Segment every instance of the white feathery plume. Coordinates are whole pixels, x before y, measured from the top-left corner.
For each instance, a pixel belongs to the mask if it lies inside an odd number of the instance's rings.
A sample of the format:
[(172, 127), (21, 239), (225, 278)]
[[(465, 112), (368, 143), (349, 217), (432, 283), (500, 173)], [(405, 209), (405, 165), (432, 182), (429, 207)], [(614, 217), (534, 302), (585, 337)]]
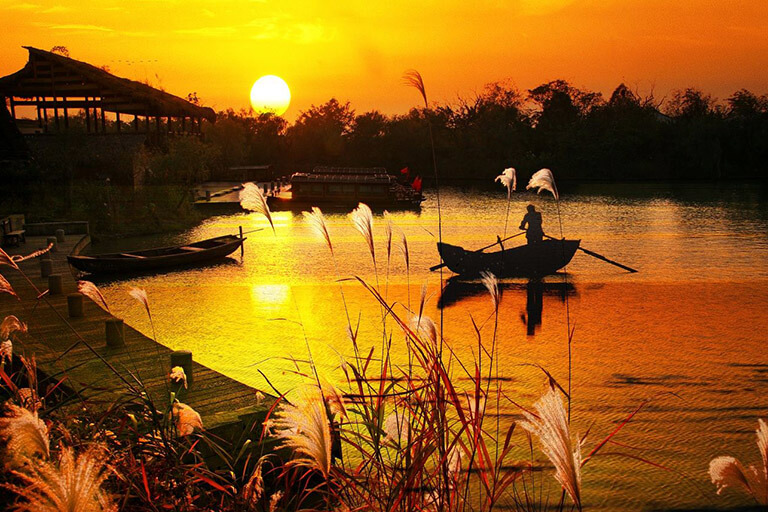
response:
[(508, 199), (511, 195), (511, 192), (516, 190), (516, 170), (513, 168), (506, 168), (502, 173), (496, 177), (494, 181), (500, 182), (507, 188), (508, 192)]
[(260, 187), (253, 183), (249, 182), (243, 184), (243, 188), (239, 193), (240, 204), (242, 208), (259, 213), (265, 216), (269, 222), (274, 234), (275, 230), (272, 217), (265, 197)]
[(302, 213), (309, 223), (325, 240), (332, 254), (334, 253), (333, 247), (327, 226), (323, 213), (318, 207), (313, 207), (311, 212), (306, 211)]
[(134, 287), (129, 290), (129, 295), (141, 303), (145, 308), (148, 314), (151, 315), (149, 305), (147, 292), (143, 289)]
[(11, 285), (5, 277), (0, 274), (0, 293), (6, 293), (18, 298), (18, 296)]
[(423, 339), (431, 342), (432, 345), (436, 345), (438, 337), (436, 324), (434, 322), (430, 317), (423, 315), (419, 316), (414, 316), (411, 320), (411, 328)]
[(19, 269), (18, 265), (14, 262), (12, 258), (2, 249), (0, 247), (0, 266), (2, 265), (6, 265), (17, 270)]
[(24, 333), (28, 332), (27, 331), (27, 326), (22, 322), (14, 315), (7, 315), (4, 319), (0, 325), (0, 339), (9, 339), (11, 334), (16, 331)]
[(525, 420), (520, 422), (520, 426), (530, 433), (537, 436), (541, 443), (543, 451), (555, 468), (555, 477), (571, 498), (576, 507), (581, 509), (581, 454), (580, 445), (577, 441), (574, 448), (571, 438), (566, 409), (558, 393), (554, 388), (550, 388), (534, 405), (538, 417), (524, 411)]
[(85, 296), (86, 296), (98, 304), (102, 304), (107, 311), (111, 311), (104, 297), (101, 293), (97, 286), (93, 282), (82, 280), (77, 281), (78, 292)]
[(761, 505), (768, 505), (768, 422), (759, 418), (756, 432), (758, 447), (763, 465), (762, 470), (753, 465), (745, 468), (738, 459), (730, 456), (720, 456), (711, 460), (709, 467), (709, 472), (712, 483), (717, 486), (717, 493), (721, 494), (724, 489), (730, 487), (736, 488), (741, 487)]
[(341, 391), (328, 381), (324, 379), (321, 381), (323, 396), (328, 406), (329, 411), (333, 414), (337, 414), (341, 417), (348, 419), (348, 414), (347, 409), (345, 404), (345, 400)]
[(182, 366), (176, 366), (171, 369), (169, 376), (169, 378), (172, 382), (179, 383), (183, 383), (184, 388), (187, 389), (188, 385), (187, 377), (184, 370)]
[(387, 415), (382, 426), (385, 440), (392, 443), (396, 446), (400, 446), (408, 440), (411, 429), (411, 418), (410, 413), (405, 410), (401, 411), (396, 410)]
[(0, 418), (0, 437), (5, 441), (8, 458), (6, 465), (10, 467), (20, 467), (35, 455), (39, 455), (46, 459), (50, 456), (49, 445), (48, 429), (44, 422), (38, 418), (37, 412), (32, 412), (25, 408), (10, 404), (6, 406), (10, 415)]
[(13, 350), (13, 342), (9, 339), (0, 342), (0, 364), (7, 362), (10, 363), (12, 362)]
[(357, 208), (352, 211), (349, 215), (349, 217), (352, 221), (354, 226), (361, 234), (367, 243), (373, 260), (375, 265), (375, 253), (373, 231), (373, 216), (370, 207), (363, 203), (359, 203)]
[(538, 189), (536, 192), (540, 194), (542, 190), (546, 190), (552, 193), (555, 199), (559, 201), (559, 194), (557, 189), (552, 171), (546, 168), (542, 168), (542, 169), (533, 174), (529, 181), (528, 185), (526, 186), (526, 190), (534, 188)]
[(297, 457), (289, 463), (318, 470), (327, 478), (329, 474), (331, 465), (331, 446), (332, 442), (329, 421), (324, 402), (317, 386), (305, 386), (299, 390), (299, 395), (293, 404), (283, 403), (275, 415), (274, 426), (276, 430), (274, 435), (283, 440), (281, 446), (291, 448)]
[(200, 415), (191, 407), (181, 402), (177, 402), (173, 404), (172, 413), (176, 421), (176, 426), (179, 436), (185, 436), (193, 434), (197, 430), (203, 430), (204, 428)]
[(497, 277), (492, 273), (484, 270), (481, 274), (481, 280), (483, 284), (487, 289), (491, 297), (492, 303), (497, 312), (499, 307), (500, 301), (500, 296)]
[(23, 471), (13, 471), (14, 475), (24, 482), (26, 486), (7, 485), (9, 489), (27, 500), (18, 504), (16, 510), (27, 512), (60, 512), (64, 511), (93, 512), (117, 511), (117, 506), (102, 487), (108, 475), (106, 450), (98, 445), (94, 445), (75, 458), (72, 447), (64, 447), (58, 466), (53, 462), (31, 465)]

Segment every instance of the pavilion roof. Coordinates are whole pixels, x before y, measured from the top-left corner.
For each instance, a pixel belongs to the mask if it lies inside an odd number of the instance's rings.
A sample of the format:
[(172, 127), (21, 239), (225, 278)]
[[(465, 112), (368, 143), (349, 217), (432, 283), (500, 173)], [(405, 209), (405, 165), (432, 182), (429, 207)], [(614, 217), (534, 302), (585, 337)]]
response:
[(188, 117), (205, 118), (211, 122), (215, 121), (215, 112), (211, 108), (199, 106), (179, 97), (140, 82), (119, 77), (93, 65), (54, 53), (31, 47), (25, 46), (29, 53), (29, 59), (24, 68), (0, 79), (0, 96), (26, 98), (33, 99), (37, 97), (63, 97), (72, 98), (101, 97), (104, 111), (134, 115), (170, 117)]

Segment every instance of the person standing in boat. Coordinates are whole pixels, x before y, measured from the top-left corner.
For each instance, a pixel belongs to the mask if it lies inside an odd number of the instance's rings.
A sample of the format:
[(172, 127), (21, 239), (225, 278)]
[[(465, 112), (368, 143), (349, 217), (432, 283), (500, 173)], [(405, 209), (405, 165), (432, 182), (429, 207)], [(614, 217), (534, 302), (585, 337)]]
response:
[(527, 212), (518, 228), (522, 230), (526, 230), (526, 238), (528, 244), (538, 243), (542, 241), (543, 237), (542, 220), (541, 212), (536, 211), (534, 205), (529, 204), (527, 208)]

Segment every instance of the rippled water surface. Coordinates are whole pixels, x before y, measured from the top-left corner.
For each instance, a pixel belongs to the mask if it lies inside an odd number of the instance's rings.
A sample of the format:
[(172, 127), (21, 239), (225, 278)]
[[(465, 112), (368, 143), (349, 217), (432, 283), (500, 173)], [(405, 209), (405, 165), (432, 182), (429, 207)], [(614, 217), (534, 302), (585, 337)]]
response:
[[(504, 280), (498, 337), (507, 395), (528, 406), (545, 390), (545, 377), (531, 362), (547, 368), (560, 382), (567, 382), (567, 321), (576, 328), (573, 344), (573, 425), (580, 434), (590, 430), (585, 446), (588, 450), (644, 400), (653, 399), (617, 437), (624, 446), (610, 446), (584, 469), (584, 499), (589, 509), (640, 510), (750, 505), (749, 501), (734, 491), (717, 497), (705, 471), (711, 457), (730, 453), (749, 463), (759, 462), (754, 433), (758, 417), (768, 417), (768, 204), (766, 191), (757, 186), (586, 186), (564, 191), (560, 209), (564, 236), (582, 239), (582, 246), (639, 269), (633, 275), (578, 252), (564, 275), (551, 276), (541, 285), (520, 280)], [(214, 217), (181, 236), (115, 242), (94, 247), (94, 252), (193, 241), (243, 229), (268, 228), (248, 235), (244, 255), (214, 266), (100, 284), (116, 313), (147, 334), (152, 334), (142, 308), (125, 293), (132, 285), (147, 289), (160, 341), (172, 347), (190, 349), (197, 360), (246, 383), (269, 390), (260, 370), (283, 392), (301, 382), (290, 359), (307, 360), (309, 349), (325, 376), (341, 380), (340, 361), (351, 353), (337, 276), (358, 276), (374, 285), (377, 279), (367, 246), (344, 214), (327, 214), (339, 274), (324, 243), (298, 213), (275, 212), (275, 234), (257, 213)], [(388, 271), (383, 217), (375, 216), (378, 287), (403, 315), (407, 305), (417, 303), (423, 282), (428, 284), (427, 315), (437, 319), (443, 306), (445, 338), (461, 359), (471, 362), (476, 343), (470, 316), (482, 326), (483, 337), (492, 337), (492, 305), (481, 284), (450, 282), (441, 296), (440, 275), (426, 269), (439, 262), (435, 246), (437, 219), (435, 196), (430, 194), (421, 212), (392, 213), (396, 240), (401, 230), (407, 236), (412, 265), (408, 275), (400, 252), (394, 248)], [(482, 247), (503, 233), (507, 205), (503, 191), (445, 189), (442, 195), (444, 240), (470, 248)], [(342, 286), (353, 321), (360, 317), (360, 339), (365, 351), (381, 342), (380, 308), (358, 282), (343, 281)], [(545, 232), (556, 236), (560, 234), (556, 205), (549, 196), (513, 195), (507, 233), (514, 233), (529, 201), (543, 211)], [(637, 455), (669, 468), (664, 470), (613, 453)], [(517, 417), (520, 411), (509, 405), (500, 411), (505, 422)], [(394, 336), (395, 357), (405, 351)]]

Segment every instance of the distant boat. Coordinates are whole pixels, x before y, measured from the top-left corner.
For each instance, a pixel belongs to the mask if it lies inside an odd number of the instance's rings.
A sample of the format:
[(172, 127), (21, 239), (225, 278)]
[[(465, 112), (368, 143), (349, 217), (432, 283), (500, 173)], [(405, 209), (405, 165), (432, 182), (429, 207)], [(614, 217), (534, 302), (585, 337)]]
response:
[(473, 277), (484, 271), (492, 272), (496, 277), (540, 277), (554, 273), (569, 263), (573, 257), (580, 244), (580, 240), (545, 240), (538, 243), (523, 245), (494, 252), (469, 251), (457, 246), (444, 243), (438, 243), (438, 251), (445, 265), (453, 272), (462, 276)]
[(134, 251), (87, 256), (83, 255), (68, 255), (69, 264), (81, 271), (93, 274), (112, 274), (150, 271), (188, 265), (200, 264), (225, 257), (241, 247), (245, 239), (234, 235), (225, 235), (188, 244), (175, 246)]
[(314, 206), (329, 208), (354, 208), (360, 201), (375, 209), (402, 209), (419, 208), (423, 198), (421, 191), (421, 179), (417, 177), (411, 184), (406, 174), (399, 180), (382, 168), (317, 167), (310, 172), (294, 173), (290, 179), (290, 191), (267, 197), (271, 210), (307, 208)]

